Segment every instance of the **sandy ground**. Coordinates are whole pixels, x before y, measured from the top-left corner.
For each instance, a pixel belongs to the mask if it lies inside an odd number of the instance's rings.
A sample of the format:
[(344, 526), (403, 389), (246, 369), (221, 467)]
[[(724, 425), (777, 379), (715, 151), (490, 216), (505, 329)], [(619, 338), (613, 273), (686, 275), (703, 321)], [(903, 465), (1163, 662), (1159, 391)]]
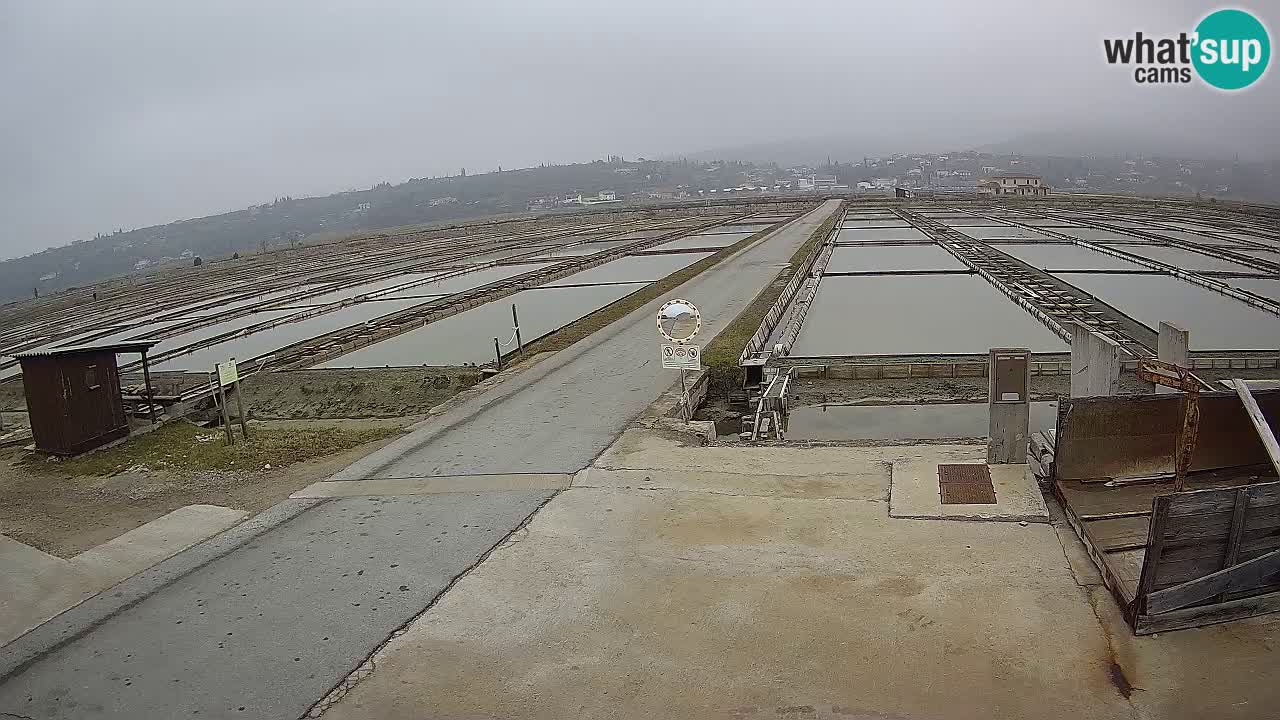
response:
[(374, 657), (363, 680), (327, 710), (326, 719), (423, 717), (582, 718), (833, 718), (866, 720), (1028, 718), (1273, 718), (1280, 696), (1274, 677), (1280, 620), (1275, 617), (1133, 639), (1068, 528), (1052, 525), (888, 518), (889, 461), (914, 454), (972, 455), (974, 447), (800, 448), (690, 447), (650, 430), (632, 429), (519, 531)]
[[(68, 558), (183, 506), (193, 504), (219, 505), (257, 513), (288, 497), (292, 492), (330, 475), (390, 442), (395, 436), (281, 467), (197, 472), (173, 469), (139, 468), (102, 476), (60, 474), (43, 469), (34, 471), (23, 463), (31, 454), (16, 448), (0, 451), (0, 533), (59, 557)], [(321, 434), (335, 429), (402, 428), (417, 418), (392, 420), (294, 421), (255, 423), (250, 428), (305, 428)]]

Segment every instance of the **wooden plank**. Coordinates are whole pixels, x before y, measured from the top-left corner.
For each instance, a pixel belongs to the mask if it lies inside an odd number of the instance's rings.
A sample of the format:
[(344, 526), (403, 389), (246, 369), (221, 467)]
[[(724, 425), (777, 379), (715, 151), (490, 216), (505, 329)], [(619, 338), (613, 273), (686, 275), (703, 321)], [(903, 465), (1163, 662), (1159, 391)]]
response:
[[(1167, 545), (1178, 545), (1193, 541), (1229, 537), (1235, 512), (1231, 511), (1209, 512), (1198, 515), (1171, 516), (1171, 522), (1166, 526), (1165, 539)], [(1250, 506), (1244, 521), (1244, 531), (1255, 535), (1267, 533), (1280, 527), (1280, 506), (1267, 506), (1256, 508)]]
[(1146, 635), (1174, 630), (1198, 627), (1241, 619), (1280, 611), (1280, 592), (1273, 592), (1210, 605), (1186, 608), (1156, 615), (1140, 614), (1133, 619), (1134, 632), (1138, 635)]
[(1145, 596), (1153, 590), (1156, 580), (1157, 569), (1160, 563), (1164, 539), (1164, 524), (1167, 519), (1171, 502), (1171, 496), (1159, 496), (1153, 500), (1153, 506), (1148, 535), (1149, 539), (1147, 550), (1144, 559), (1140, 578), (1135, 596), (1140, 608), (1145, 610)]
[(1233, 379), (1232, 383), (1258, 436), (1261, 441), (1278, 476), (1280, 476), (1280, 445), (1245, 381), (1241, 379)]
[[(1201, 578), (1219, 571), (1228, 546), (1224, 541), (1207, 545), (1193, 546), (1173, 549), (1165, 548), (1162, 554), (1153, 591), (1172, 587)], [(1280, 536), (1255, 545), (1242, 544), (1239, 557), (1240, 564), (1280, 549)]]
[(1132, 620), (1132, 605), (1136, 583), (1126, 583), (1117, 576), (1114, 569), (1107, 564), (1103, 554), (1094, 545), (1083, 529), (1081, 521), (1074, 513), (1061, 493), (1061, 483), (1054, 483), (1054, 490), (1064, 509), (1068, 521), (1084, 545), (1087, 552), (1102, 576), (1105, 584), (1125, 612), (1126, 618)]
[(1119, 583), (1124, 594), (1130, 601), (1136, 597), (1145, 555), (1145, 549), (1140, 548), (1129, 550), (1105, 553), (1102, 557), (1111, 572)]
[[(1246, 521), (1245, 515), (1249, 505), (1248, 492), (1242, 489), (1236, 491), (1236, 504), (1233, 514), (1227, 548), (1223, 560), (1222, 569), (1226, 569), (1236, 564), (1239, 558), (1242, 539), (1245, 531)], [(1214, 602), (1221, 602), (1227, 598), (1227, 593), (1223, 592), (1214, 598)]]
[(1149, 514), (1135, 516), (1090, 520), (1083, 523), (1084, 528), (1101, 551), (1108, 552), (1146, 547), (1149, 528)]
[(1061, 491), (1067, 504), (1083, 519), (1102, 517), (1113, 517), (1137, 514), (1149, 515), (1152, 501), (1157, 495), (1168, 492), (1168, 488), (1162, 485), (1150, 484), (1109, 487), (1096, 483), (1087, 483), (1080, 481), (1060, 481)]
[(1170, 588), (1156, 591), (1146, 596), (1146, 612), (1153, 615), (1183, 608), (1199, 601), (1208, 599), (1225, 592), (1239, 591), (1256, 586), (1280, 573), (1280, 550), (1276, 550), (1253, 559)]
[[(1126, 484), (1110, 486), (1101, 483), (1076, 480), (1059, 480), (1065, 504), (1070, 504), (1078, 515), (1085, 520), (1143, 515), (1149, 515), (1153, 499), (1157, 496), (1172, 493), (1172, 481)], [(1257, 477), (1253, 475), (1223, 471), (1196, 474), (1189, 478), (1189, 486), (1201, 490), (1209, 490), (1223, 487), (1234, 487), (1257, 483)], [(1230, 512), (1234, 506), (1228, 502), (1217, 511)], [(1277, 483), (1277, 502), (1280, 502), (1280, 483)], [(1259, 505), (1259, 500), (1254, 499), (1253, 506)]]
[(1241, 489), (1236, 491), (1235, 498), (1235, 506), (1229, 532), (1227, 547), (1223, 562), (1224, 569), (1236, 563), (1245, 529), (1245, 516), (1249, 503), (1249, 498), (1246, 490)]
[[(1221, 488), (1198, 489), (1176, 494), (1171, 513), (1177, 516), (1181, 516), (1234, 511), (1235, 502), (1234, 493)], [(1280, 503), (1280, 482), (1268, 482), (1259, 484), (1239, 483), (1248, 486), (1251, 507), (1275, 506)]]

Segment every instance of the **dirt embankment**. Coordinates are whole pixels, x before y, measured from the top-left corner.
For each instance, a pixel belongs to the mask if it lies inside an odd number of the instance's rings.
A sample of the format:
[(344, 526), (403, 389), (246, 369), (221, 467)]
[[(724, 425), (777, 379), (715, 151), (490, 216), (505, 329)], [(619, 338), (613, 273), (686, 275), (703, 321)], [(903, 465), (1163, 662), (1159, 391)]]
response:
[(251, 377), (243, 383), (244, 400), (249, 417), (265, 419), (353, 418), (392, 418), (422, 415), (436, 405), (479, 383), (483, 378), (480, 369), (464, 367), (424, 367), (414, 368), (294, 370), (265, 373)]

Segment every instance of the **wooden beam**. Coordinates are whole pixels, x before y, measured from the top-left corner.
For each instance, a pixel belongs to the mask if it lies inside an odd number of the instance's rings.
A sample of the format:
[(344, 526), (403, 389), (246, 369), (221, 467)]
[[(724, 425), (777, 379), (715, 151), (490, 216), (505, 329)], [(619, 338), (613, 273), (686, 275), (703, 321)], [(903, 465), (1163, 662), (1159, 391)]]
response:
[(1174, 630), (1192, 628), (1247, 618), (1280, 611), (1280, 592), (1273, 592), (1263, 595), (1246, 597), (1210, 605), (1195, 606), (1156, 615), (1139, 615), (1134, 618), (1133, 627), (1135, 635), (1147, 635)]
[(1145, 599), (1145, 613), (1153, 615), (1178, 609), (1223, 593), (1232, 592), (1256, 586), (1267, 578), (1280, 574), (1280, 550), (1275, 550), (1253, 559), (1184, 583), (1148, 594)]
[(1273, 466), (1280, 476), (1280, 445), (1277, 441), (1265, 417), (1244, 380), (1236, 378), (1231, 381), (1268, 455)]
[(1135, 595), (1135, 604), (1140, 614), (1149, 612), (1146, 602), (1155, 584), (1157, 570), (1163, 550), (1165, 526), (1168, 520), (1173, 495), (1162, 495), (1154, 498), (1152, 502), (1152, 515), (1150, 521), (1146, 549), (1141, 574)]
[[(1240, 487), (1235, 494), (1235, 505), (1227, 541), (1227, 547), (1222, 560), (1221, 569), (1228, 569), (1237, 563), (1241, 544), (1245, 528), (1246, 514), (1250, 500), (1248, 490)], [(1218, 602), (1225, 600), (1225, 594), (1220, 594), (1214, 599)]]

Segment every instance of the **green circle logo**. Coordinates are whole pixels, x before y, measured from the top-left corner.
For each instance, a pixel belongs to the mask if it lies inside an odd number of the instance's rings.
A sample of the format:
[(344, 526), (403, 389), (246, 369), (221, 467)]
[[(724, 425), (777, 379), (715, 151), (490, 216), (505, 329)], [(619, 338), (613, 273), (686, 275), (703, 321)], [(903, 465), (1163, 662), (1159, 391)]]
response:
[(1224, 9), (1212, 13), (1204, 18), (1196, 28), (1196, 44), (1192, 60), (1199, 75), (1208, 84), (1221, 90), (1238, 90), (1253, 84), (1265, 73), (1270, 57), (1270, 40), (1265, 26), (1250, 13), (1235, 9)]

